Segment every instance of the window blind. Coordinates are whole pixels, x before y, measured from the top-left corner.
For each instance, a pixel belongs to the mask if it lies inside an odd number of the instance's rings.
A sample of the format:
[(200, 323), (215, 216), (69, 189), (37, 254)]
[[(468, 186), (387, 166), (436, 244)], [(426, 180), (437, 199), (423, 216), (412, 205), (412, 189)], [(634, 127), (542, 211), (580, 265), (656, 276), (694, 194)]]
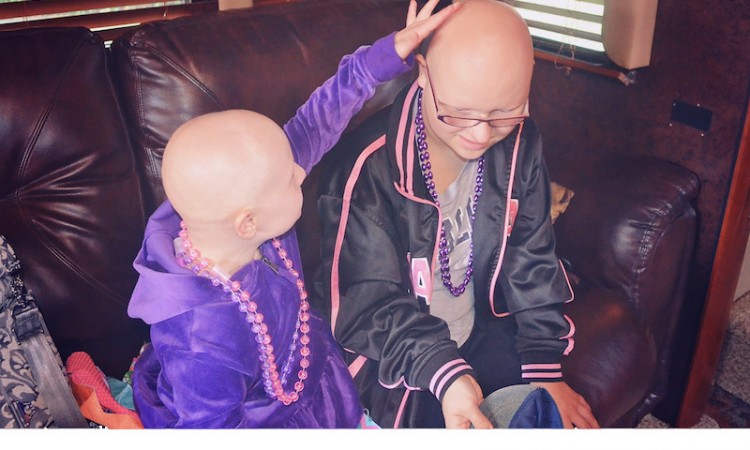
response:
[(581, 51), (592, 56), (605, 56), (602, 40), (602, 27), (604, 12), (604, 0), (507, 0), (517, 10), (526, 21), (532, 36), (541, 47), (575, 55), (576, 51)]

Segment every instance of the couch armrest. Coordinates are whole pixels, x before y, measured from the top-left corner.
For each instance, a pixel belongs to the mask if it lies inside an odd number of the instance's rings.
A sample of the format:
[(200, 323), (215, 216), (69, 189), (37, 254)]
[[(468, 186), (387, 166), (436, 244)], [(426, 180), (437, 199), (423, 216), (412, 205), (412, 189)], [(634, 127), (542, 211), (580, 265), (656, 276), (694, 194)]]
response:
[(573, 189), (575, 195), (566, 212), (555, 223), (558, 253), (576, 276), (615, 292), (627, 299), (640, 311), (649, 315), (656, 314), (650, 302), (659, 301), (670, 293), (663, 291), (681, 285), (679, 278), (683, 274), (684, 262), (691, 257), (695, 235), (695, 212), (690, 202), (698, 194), (699, 184), (697, 176), (679, 165), (652, 157), (638, 157), (571, 166), (566, 173), (556, 174), (556, 179)]
[[(652, 374), (648, 397), (639, 408), (619, 419), (628, 421), (638, 417), (661, 398), (667, 383), (675, 330), (684, 301), (689, 262), (695, 245), (697, 220), (691, 201), (698, 195), (699, 181), (695, 174), (673, 163), (649, 157), (640, 157), (570, 167), (569, 173), (555, 174), (557, 180), (575, 190), (575, 195), (567, 210), (555, 224), (558, 252), (580, 284), (575, 288), (577, 305), (570, 304), (574, 310), (585, 311), (577, 328), (595, 334), (593, 341), (600, 342), (608, 337), (596, 335), (602, 323), (612, 319), (590, 311), (611, 296), (628, 305), (637, 316), (639, 324), (649, 336), (650, 344), (636, 342), (629, 349), (652, 353), (658, 362), (658, 371)], [(621, 402), (608, 399), (605, 390), (599, 392), (593, 374), (579, 383), (591, 391), (595, 403), (611, 405), (601, 409), (611, 414)], [(632, 357), (609, 357), (612, 368), (619, 364), (622, 371), (637, 367), (651, 374), (642, 361), (632, 366)], [(593, 342), (590, 335), (576, 341), (607, 348)], [(588, 358), (596, 349), (577, 350)], [(585, 367), (571, 370), (577, 374), (589, 372)], [(632, 382), (641, 381), (636, 373), (629, 373)], [(632, 426), (634, 423), (618, 423), (617, 426)], [(620, 372), (608, 370), (609, 374)]]

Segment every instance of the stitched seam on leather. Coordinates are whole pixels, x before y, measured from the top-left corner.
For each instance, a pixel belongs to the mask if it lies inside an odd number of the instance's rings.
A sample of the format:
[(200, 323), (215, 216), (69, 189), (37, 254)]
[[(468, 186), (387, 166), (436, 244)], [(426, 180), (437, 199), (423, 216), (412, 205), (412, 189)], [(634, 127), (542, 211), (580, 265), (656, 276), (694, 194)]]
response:
[(22, 185), (21, 180), (23, 180), (25, 171), (28, 169), (33, 151), (40, 135), (46, 124), (51, 111), (59, 99), (60, 91), (64, 81), (68, 79), (73, 61), (80, 50), (83, 43), (79, 42), (72, 52), (66, 63), (54, 89), (50, 100), (45, 106), (38, 117), (32, 132), (24, 148), (23, 154), (17, 174), (17, 184)]
[(141, 200), (138, 205), (142, 220), (145, 220), (146, 214), (145, 205), (145, 193), (142, 186), (142, 176), (139, 172), (138, 167), (138, 156), (136, 155), (135, 148), (131, 134), (129, 124), (126, 118), (122, 100), (118, 94), (116, 83), (110, 69), (110, 64), (105, 62), (105, 72), (107, 75), (107, 83), (112, 93), (115, 104), (117, 108), (117, 115), (122, 125), (126, 141), (126, 147), (130, 153), (130, 170), (117, 180), (126, 179), (132, 176), (135, 180), (134, 186), (138, 193), (138, 195)]
[[(23, 153), (17, 174), (16, 184), (22, 188), (16, 189), (13, 196), (17, 203), (21, 204), (21, 193), (25, 184), (23, 181), (32, 157), (33, 151), (36, 147), (36, 144), (46, 124), (50, 114), (58, 100), (61, 91), (61, 87), (68, 78), (72, 67), (72, 63), (84, 42), (79, 42), (72, 51), (60, 75), (57, 79), (57, 84), (53, 90), (51, 98), (43, 108), (37, 119), (30, 135), (24, 147)], [(31, 220), (26, 220), (31, 223)]]
[[(132, 81), (133, 89), (135, 93), (136, 102), (135, 107), (137, 133), (143, 134), (145, 138), (143, 145), (147, 148), (151, 145), (150, 140), (152, 139), (142, 130), (145, 130), (145, 118), (143, 97), (143, 93), (141, 87), (141, 74), (138, 66), (132, 53), (126, 52), (132, 71), (134, 78)], [(143, 147), (139, 151), (133, 146), (134, 156), (136, 159), (135, 164), (139, 164), (140, 159), (145, 167), (150, 166), (151, 173), (156, 173), (157, 168), (153, 158), (151, 156), (151, 152), (147, 152)], [(139, 174), (139, 187), (145, 182), (150, 183), (149, 177), (149, 172)], [(146, 212), (145, 207), (142, 207), (144, 218), (146, 218)], [(142, 199), (145, 200), (145, 192), (142, 191)], [(135, 36), (139, 36), (137, 32)], [(146, 177), (145, 181), (142, 177)]]
[[(85, 42), (81, 41), (72, 51), (59, 78), (51, 100), (47, 104), (40, 116), (24, 152), (19, 173), (19, 185), (22, 178), (21, 173), (25, 171), (31, 158), (32, 151), (41, 133), (54, 106), (58, 101), (62, 86), (68, 80), (75, 61), (79, 59), (80, 53)], [(81, 279), (94, 288), (97, 292), (101, 292), (119, 304), (127, 304), (127, 299), (121, 302), (116, 292), (90, 275), (71, 260), (61, 251), (48, 240), (44, 234), (38, 232), (39, 227), (35, 226), (35, 221), (24, 212), (25, 208), (19, 208), (20, 213), (23, 217), (24, 221), (28, 223), (30, 231), (34, 234), (46, 249), (53, 255), (66, 267), (78, 275)], [(17, 203), (21, 205), (20, 192), (16, 191), (15, 195)]]
[[(156, 142), (152, 135), (145, 132), (147, 123), (143, 99), (143, 95), (140, 68), (135, 62), (135, 58), (131, 56), (129, 59), (134, 68), (138, 105), (138, 125), (144, 137), (144, 144), (146, 147), (146, 155), (143, 155), (144, 161), (148, 163), (150, 170), (154, 177), (158, 177), (160, 170), (160, 166), (154, 155), (154, 151), (157, 147), (161, 148), (159, 142)], [(202, 92), (217, 105), (219, 110), (227, 109), (224, 104), (208, 87), (180, 65), (153, 46), (146, 44), (139, 45), (135, 44), (134, 46), (146, 50), (172, 68)]]
[(226, 109), (226, 107), (220, 99), (204, 84), (197, 78), (180, 65), (153, 46), (149, 45), (143, 45), (143, 48), (148, 50), (155, 56), (162, 60), (189, 81), (213, 101), (215, 102), (220, 109)]
[(663, 208), (655, 209), (652, 215), (652, 219), (645, 228), (641, 236), (639, 248), (638, 257), (633, 268), (634, 277), (633, 282), (629, 289), (631, 297), (635, 306), (639, 306), (641, 300), (640, 295), (640, 279), (645, 270), (646, 265), (648, 260), (652, 258), (654, 250), (657, 247), (658, 241), (663, 235), (663, 231), (657, 234), (658, 226), (660, 222), (668, 221), (674, 214), (674, 207), (677, 198), (684, 197), (684, 193), (681, 190), (676, 197), (668, 201)]
[(645, 228), (639, 240), (639, 248), (638, 257), (631, 268), (634, 275), (632, 284), (628, 286), (627, 293), (636, 307), (640, 305), (640, 279), (645, 270), (646, 265), (648, 260), (653, 257), (653, 253), (658, 245), (658, 240), (663, 237), (665, 230), (663, 230), (657, 235), (657, 225), (661, 222), (667, 222), (672, 223), (681, 216), (681, 212), (676, 209), (678, 204), (690, 204), (690, 194), (699, 189), (698, 180), (696, 176), (692, 176), (689, 185), (691, 186), (684, 188), (678, 185), (676, 194), (666, 202), (662, 208), (655, 209), (652, 215), (652, 219)]

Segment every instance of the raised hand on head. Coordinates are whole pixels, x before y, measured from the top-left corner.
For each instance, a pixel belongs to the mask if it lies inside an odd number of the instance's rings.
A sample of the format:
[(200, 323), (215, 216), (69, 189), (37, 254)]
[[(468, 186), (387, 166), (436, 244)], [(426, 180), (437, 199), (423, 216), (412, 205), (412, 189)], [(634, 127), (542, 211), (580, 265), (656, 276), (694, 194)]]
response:
[(439, 0), (429, 0), (418, 13), (416, 0), (411, 0), (409, 6), (407, 14), (406, 27), (395, 34), (395, 49), (397, 53), (402, 59), (406, 59), (412, 51), (414, 51), (427, 36), (436, 29), (458, 9), (460, 8), (461, 3), (454, 3), (449, 6), (444, 8), (434, 15), (432, 13)]

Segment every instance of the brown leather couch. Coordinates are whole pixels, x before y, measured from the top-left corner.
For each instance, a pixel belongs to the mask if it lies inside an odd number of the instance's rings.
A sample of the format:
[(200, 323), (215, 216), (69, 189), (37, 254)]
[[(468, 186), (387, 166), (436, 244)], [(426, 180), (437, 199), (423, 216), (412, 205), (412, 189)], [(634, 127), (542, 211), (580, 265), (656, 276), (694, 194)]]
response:
[[(131, 263), (140, 245), (145, 220), (164, 197), (160, 184), (160, 159), (164, 145), (177, 126), (193, 116), (230, 108), (256, 109), (283, 124), (318, 85), (334, 72), (342, 56), (403, 25), (407, 2), (382, 0), (342, 1), (324, 0), (259, 6), (251, 10), (207, 14), (145, 25), (115, 41), (109, 50), (98, 37), (84, 29), (34, 29), (0, 33), (0, 231), (14, 247), (24, 267), (26, 281), (36, 295), (52, 335), (64, 358), (74, 351), (87, 351), (106, 374), (121, 377), (149, 334), (145, 325), (126, 316), (128, 299), (137, 277)], [(575, 161), (549, 168), (555, 180), (576, 191), (572, 203), (555, 224), (560, 254), (576, 280), (576, 297), (566, 311), (577, 323), (576, 348), (564, 362), (565, 377), (589, 400), (602, 426), (632, 426), (655, 406), (664, 393), (676, 320), (684, 298), (686, 270), (695, 243), (696, 215), (690, 201), (698, 194), (698, 177), (673, 163), (644, 157), (611, 161)], [(311, 279), (317, 267), (319, 234), (315, 204), (317, 172), (313, 171), (305, 185), (306, 204), (298, 229), (302, 244), (304, 270)], [(409, 79), (405, 77), (382, 87), (355, 122), (385, 105)], [(555, 152), (554, 143), (547, 143), (545, 152)]]

